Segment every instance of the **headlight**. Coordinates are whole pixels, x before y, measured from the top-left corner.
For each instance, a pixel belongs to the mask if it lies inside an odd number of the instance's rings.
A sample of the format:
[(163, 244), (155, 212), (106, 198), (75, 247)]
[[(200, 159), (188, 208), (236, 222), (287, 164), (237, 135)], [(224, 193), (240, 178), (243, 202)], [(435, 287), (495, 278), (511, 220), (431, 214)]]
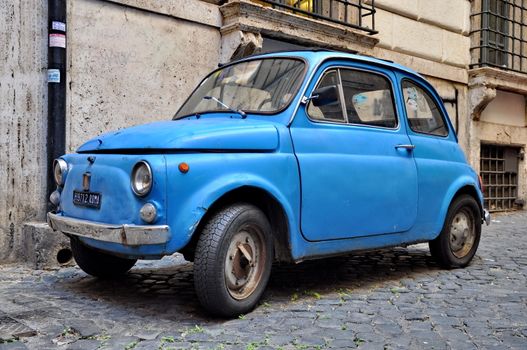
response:
[(54, 170), (54, 179), (57, 185), (57, 186), (61, 186), (64, 184), (67, 170), (67, 163), (62, 159), (55, 159), (54, 162), (53, 166)]
[(153, 178), (151, 169), (147, 162), (143, 161), (139, 161), (134, 167), (131, 178), (131, 182), (132, 188), (135, 194), (139, 196), (143, 196), (147, 195), (150, 191), (152, 187), (153, 182)]

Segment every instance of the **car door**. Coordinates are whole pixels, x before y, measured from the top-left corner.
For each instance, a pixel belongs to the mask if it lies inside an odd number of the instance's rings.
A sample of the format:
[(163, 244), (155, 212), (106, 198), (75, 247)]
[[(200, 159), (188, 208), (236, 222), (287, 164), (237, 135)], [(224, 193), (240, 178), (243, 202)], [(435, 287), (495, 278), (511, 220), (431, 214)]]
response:
[(424, 81), (419, 80), (405, 74), (398, 73), (402, 92), (404, 109), (408, 122), (408, 134), (415, 148), (413, 152), (415, 161), (419, 171), (418, 194), (419, 192), (418, 209), (419, 226), (423, 233), (432, 232), (437, 234), (442, 223), (437, 223), (440, 217), (438, 213), (444, 212), (445, 197), (454, 182), (466, 173), (467, 167), (463, 153), (459, 151), (456, 135), (452, 128), (442, 101), (432, 87)]
[(337, 87), (337, 100), (317, 107), (314, 100), (307, 101), (299, 108), (290, 129), (301, 176), (301, 229), (305, 238), (312, 241), (339, 239), (402, 232), (411, 228), (415, 222), (417, 211), (417, 170), (412, 154), (412, 146), (404, 125), (398, 117), (401, 108), (399, 92), (394, 89), (394, 74), (388, 70), (347, 63), (336, 65), (326, 64), (321, 67), (318, 76), (307, 89), (306, 96), (310, 96), (314, 89)]

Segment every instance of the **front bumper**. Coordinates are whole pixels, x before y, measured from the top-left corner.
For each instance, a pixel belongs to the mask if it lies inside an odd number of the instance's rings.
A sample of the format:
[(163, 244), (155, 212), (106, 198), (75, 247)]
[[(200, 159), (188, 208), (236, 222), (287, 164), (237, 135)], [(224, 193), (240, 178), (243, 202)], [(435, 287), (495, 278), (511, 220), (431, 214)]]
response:
[(100, 241), (112, 243), (116, 243), (128, 246), (154, 245), (165, 244), (170, 240), (170, 230), (168, 225), (119, 225), (102, 223), (67, 217), (49, 212), (47, 215), (47, 220), (49, 225), (53, 230), (63, 232), (64, 234), (93, 239)]
[(489, 225), (491, 221), (491, 217), (489, 211), (486, 209), (484, 209), (484, 214), (483, 219), (487, 226), (488, 225)]

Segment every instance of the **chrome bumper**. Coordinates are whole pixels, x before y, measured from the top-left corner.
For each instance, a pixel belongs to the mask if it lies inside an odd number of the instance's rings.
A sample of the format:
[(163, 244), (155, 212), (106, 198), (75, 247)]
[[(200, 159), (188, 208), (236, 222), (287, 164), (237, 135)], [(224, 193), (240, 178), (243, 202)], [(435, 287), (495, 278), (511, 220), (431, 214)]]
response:
[(486, 209), (484, 209), (484, 215), (483, 219), (487, 226), (488, 225), (489, 225), (491, 221), (491, 217), (489, 211)]
[(63, 232), (64, 234), (93, 239), (101, 241), (131, 246), (166, 244), (170, 238), (170, 228), (166, 225), (159, 225), (155, 226), (151, 225), (120, 225), (108, 224), (66, 217), (51, 213), (47, 213), (47, 221), (49, 225), (53, 230)]

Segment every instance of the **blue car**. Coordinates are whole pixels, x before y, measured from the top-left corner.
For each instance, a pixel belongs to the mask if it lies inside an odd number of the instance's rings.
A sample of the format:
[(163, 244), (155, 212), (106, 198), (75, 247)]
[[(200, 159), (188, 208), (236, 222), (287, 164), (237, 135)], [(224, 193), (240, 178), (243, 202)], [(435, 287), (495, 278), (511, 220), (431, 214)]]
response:
[(305, 50), (257, 55), (230, 63), (210, 73), (191, 94), (172, 120), (151, 123), (101, 135), (85, 143), (73, 154), (67, 154), (54, 161), (54, 173), (57, 189), (50, 198), (57, 210), (48, 213), (48, 225), (70, 237), (73, 255), (80, 268), (90, 275), (107, 278), (126, 273), (138, 259), (156, 259), (178, 252), (194, 264), (194, 278), (197, 297), (206, 310), (217, 315), (229, 317), (250, 311), (257, 303), (265, 289), (274, 261), (297, 262), (369, 249), (429, 242), (431, 254), (446, 268), (464, 267), (470, 263), (478, 246), (483, 222), (489, 223), (490, 217), (483, 204), (481, 180), (465, 159), (441, 99), (432, 86), (418, 74), (393, 62), (357, 55), (321, 50)]

